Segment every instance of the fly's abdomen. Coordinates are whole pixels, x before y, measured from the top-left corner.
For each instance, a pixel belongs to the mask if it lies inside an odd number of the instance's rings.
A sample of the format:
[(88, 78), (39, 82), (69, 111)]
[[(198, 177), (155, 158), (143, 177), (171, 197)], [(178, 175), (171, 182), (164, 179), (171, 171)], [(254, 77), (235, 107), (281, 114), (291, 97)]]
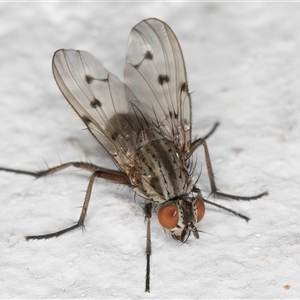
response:
[(192, 188), (192, 181), (186, 166), (185, 159), (173, 143), (168, 139), (164, 137), (161, 133), (154, 129), (143, 129), (139, 135), (137, 149), (135, 164), (136, 168), (140, 171), (141, 181), (136, 191), (138, 194), (158, 202), (162, 202), (190, 192)]

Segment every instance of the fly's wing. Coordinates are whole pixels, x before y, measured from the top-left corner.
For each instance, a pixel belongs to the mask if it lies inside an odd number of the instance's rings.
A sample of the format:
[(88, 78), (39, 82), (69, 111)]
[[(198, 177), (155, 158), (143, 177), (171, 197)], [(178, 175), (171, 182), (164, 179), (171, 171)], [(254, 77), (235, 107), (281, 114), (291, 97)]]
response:
[(134, 99), (134, 95), (116, 76), (112, 74), (104, 67), (102, 63), (89, 53), (84, 51), (68, 50), (61, 49), (54, 53), (52, 64), (54, 77), (61, 91), (69, 103), (84, 122), (91, 133), (116, 160), (121, 165), (127, 159), (132, 160), (131, 153), (134, 153), (134, 140), (136, 137), (139, 125), (135, 117), (136, 116), (131, 105), (127, 100), (126, 95)]
[(140, 102), (136, 104), (142, 113), (150, 117), (155, 123), (159, 125), (164, 132), (183, 152), (189, 151), (191, 135), (191, 100), (188, 88), (184, 59), (180, 45), (174, 33), (166, 23), (156, 19), (148, 19), (141, 22), (134, 27), (130, 34), (127, 47), (126, 64), (124, 77), (126, 84), (132, 91)]

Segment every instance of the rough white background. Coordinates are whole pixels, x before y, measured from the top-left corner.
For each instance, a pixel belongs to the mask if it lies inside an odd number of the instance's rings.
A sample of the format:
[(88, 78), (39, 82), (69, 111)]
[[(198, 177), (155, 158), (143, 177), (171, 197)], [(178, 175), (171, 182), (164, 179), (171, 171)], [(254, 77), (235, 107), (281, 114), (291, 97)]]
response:
[[(86, 231), (77, 230), (56, 239), (26, 242), (23, 235), (48, 233), (71, 225), (79, 216), (89, 175), (82, 171), (71, 169), (44, 179), (35, 180), (31, 177), (0, 172), (0, 204), (0, 297), (5, 298), (155, 298), (183, 299), (194, 298), (299, 298), (300, 290), (299, 177), (300, 147), (300, 3), (124, 3), (0, 3), (0, 166), (37, 170), (63, 162), (89, 159), (94, 163), (108, 167), (113, 166), (109, 158), (85, 131), (82, 123), (61, 95), (52, 77), (51, 62), (53, 52), (61, 47), (86, 50), (94, 54), (114, 73), (122, 77), (125, 58), (125, 48), (130, 29), (141, 20), (150, 17), (161, 18), (173, 28), (182, 46), (186, 61), (194, 107), (194, 121), (193, 134), (204, 135), (217, 120), (222, 124), (208, 142), (219, 190), (242, 195), (250, 195), (269, 190), (269, 196), (257, 201), (243, 202), (215, 199), (219, 203), (252, 217), (249, 223), (213, 207), (207, 207), (206, 218), (198, 225), (202, 231), (200, 241), (192, 238), (182, 246), (166, 236), (154, 215), (152, 230), (151, 294), (144, 293), (145, 259), (145, 229), (142, 208), (134, 202), (134, 194), (128, 189), (98, 179), (95, 185), (86, 222)], [(202, 151), (197, 151), (198, 171), (203, 170), (199, 184), (207, 196), (209, 188)]]

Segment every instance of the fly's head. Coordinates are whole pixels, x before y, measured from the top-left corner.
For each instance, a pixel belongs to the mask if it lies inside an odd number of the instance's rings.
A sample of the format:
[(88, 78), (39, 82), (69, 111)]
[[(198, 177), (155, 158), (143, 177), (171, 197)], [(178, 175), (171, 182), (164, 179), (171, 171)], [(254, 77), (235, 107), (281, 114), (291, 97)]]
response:
[(195, 238), (199, 239), (199, 234), (195, 224), (201, 221), (204, 216), (205, 210), (205, 205), (200, 194), (196, 198), (192, 197), (182, 197), (178, 199), (168, 201), (159, 208), (158, 215), (158, 219), (160, 223), (164, 228), (164, 229), (168, 230), (173, 238), (182, 242), (186, 242), (192, 232)]

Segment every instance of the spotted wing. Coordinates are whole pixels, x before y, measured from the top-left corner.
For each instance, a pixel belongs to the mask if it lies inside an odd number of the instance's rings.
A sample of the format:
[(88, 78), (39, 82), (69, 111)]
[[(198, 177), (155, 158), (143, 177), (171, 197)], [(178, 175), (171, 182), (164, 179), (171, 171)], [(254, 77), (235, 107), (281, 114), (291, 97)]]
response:
[(189, 151), (191, 135), (191, 100), (188, 88), (184, 59), (180, 45), (174, 33), (167, 24), (157, 19), (148, 19), (141, 22), (134, 27), (130, 34), (127, 47), (126, 64), (124, 77), (125, 83), (133, 92), (139, 101), (137, 105), (142, 112), (158, 123), (167, 136), (183, 151)]
[[(69, 103), (84, 122), (92, 134), (103, 146), (110, 154), (114, 156), (117, 162), (130, 158), (128, 152), (133, 151), (135, 137), (136, 139), (132, 118), (137, 115), (132, 111), (132, 107), (127, 100), (126, 95), (128, 96), (131, 92), (126, 87), (117, 77), (109, 72), (103, 65), (103, 64), (90, 54), (84, 51), (68, 50), (61, 49), (54, 53), (52, 64), (54, 77), (61, 91)], [(134, 100), (134, 95), (129, 96)], [(131, 134), (126, 133), (126, 129)]]

